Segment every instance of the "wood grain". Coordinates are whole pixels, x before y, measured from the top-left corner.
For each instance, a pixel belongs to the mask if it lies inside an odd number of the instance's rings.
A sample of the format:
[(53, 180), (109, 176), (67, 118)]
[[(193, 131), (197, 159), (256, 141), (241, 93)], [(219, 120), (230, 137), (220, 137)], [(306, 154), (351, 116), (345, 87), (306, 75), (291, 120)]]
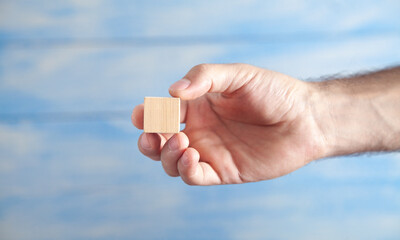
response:
[(149, 133), (178, 133), (180, 130), (180, 98), (152, 97), (145, 97), (144, 102), (144, 132)]

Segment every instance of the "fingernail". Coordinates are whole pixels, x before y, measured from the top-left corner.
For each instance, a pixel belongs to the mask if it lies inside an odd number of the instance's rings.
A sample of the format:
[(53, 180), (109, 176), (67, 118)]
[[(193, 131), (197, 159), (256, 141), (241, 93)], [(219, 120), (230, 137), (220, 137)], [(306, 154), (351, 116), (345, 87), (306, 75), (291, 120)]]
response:
[(148, 134), (143, 134), (141, 140), (141, 144), (142, 148), (146, 149), (150, 149), (151, 147), (150, 143), (146, 135)]
[(168, 147), (170, 151), (175, 151), (179, 149), (179, 144), (178, 140), (175, 136), (173, 137), (169, 140)]
[(190, 161), (188, 157), (186, 152), (182, 155), (181, 160), (183, 165), (185, 166), (189, 166), (190, 165)]
[(169, 90), (173, 90), (174, 91), (187, 89), (190, 86), (191, 82), (187, 79), (182, 79), (176, 82), (172, 85), (171, 86), (169, 89)]

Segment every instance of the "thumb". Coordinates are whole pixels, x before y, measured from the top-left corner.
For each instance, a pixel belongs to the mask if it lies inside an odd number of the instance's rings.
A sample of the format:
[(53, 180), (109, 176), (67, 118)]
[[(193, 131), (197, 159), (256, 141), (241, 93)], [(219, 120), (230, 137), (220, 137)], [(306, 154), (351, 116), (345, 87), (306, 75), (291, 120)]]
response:
[(194, 67), (186, 74), (184, 78), (171, 85), (169, 89), (171, 96), (179, 97), (183, 100), (193, 100), (207, 93), (224, 93), (229, 94), (239, 89), (243, 86), (255, 76), (259, 69), (253, 66), (245, 64), (201, 64)]

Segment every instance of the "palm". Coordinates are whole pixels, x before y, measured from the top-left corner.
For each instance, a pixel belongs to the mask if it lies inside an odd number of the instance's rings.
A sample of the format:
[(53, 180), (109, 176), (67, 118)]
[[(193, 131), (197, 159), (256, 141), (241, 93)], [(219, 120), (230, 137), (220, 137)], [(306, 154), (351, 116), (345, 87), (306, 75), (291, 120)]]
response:
[[(268, 179), (284, 175), (304, 165), (309, 158), (308, 154), (312, 149), (312, 143), (308, 143), (310, 132), (305, 120), (306, 113), (297, 111), (303, 106), (293, 106), (285, 96), (253, 104), (257, 100), (258, 92), (265, 89), (253, 91), (250, 95), (248, 90), (252, 86), (248, 86), (231, 97), (224, 97), (219, 94), (209, 94), (189, 102), (184, 133), (190, 138), (190, 146), (194, 148), (200, 153), (201, 161), (209, 164), (217, 173), (222, 183), (238, 183)], [(272, 103), (279, 107), (270, 107), (269, 111), (274, 111), (273, 117), (269, 117), (264, 103)], [(240, 96), (246, 95), (245, 102)], [(237, 109), (243, 109), (239, 113)]]

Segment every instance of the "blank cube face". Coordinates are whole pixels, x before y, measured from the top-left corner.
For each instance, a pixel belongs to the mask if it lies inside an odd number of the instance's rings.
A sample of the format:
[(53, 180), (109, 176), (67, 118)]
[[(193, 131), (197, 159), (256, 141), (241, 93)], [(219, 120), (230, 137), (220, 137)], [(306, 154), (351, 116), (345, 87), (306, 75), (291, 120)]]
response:
[(145, 97), (144, 102), (144, 132), (151, 133), (178, 133), (180, 130), (180, 98), (150, 97)]

